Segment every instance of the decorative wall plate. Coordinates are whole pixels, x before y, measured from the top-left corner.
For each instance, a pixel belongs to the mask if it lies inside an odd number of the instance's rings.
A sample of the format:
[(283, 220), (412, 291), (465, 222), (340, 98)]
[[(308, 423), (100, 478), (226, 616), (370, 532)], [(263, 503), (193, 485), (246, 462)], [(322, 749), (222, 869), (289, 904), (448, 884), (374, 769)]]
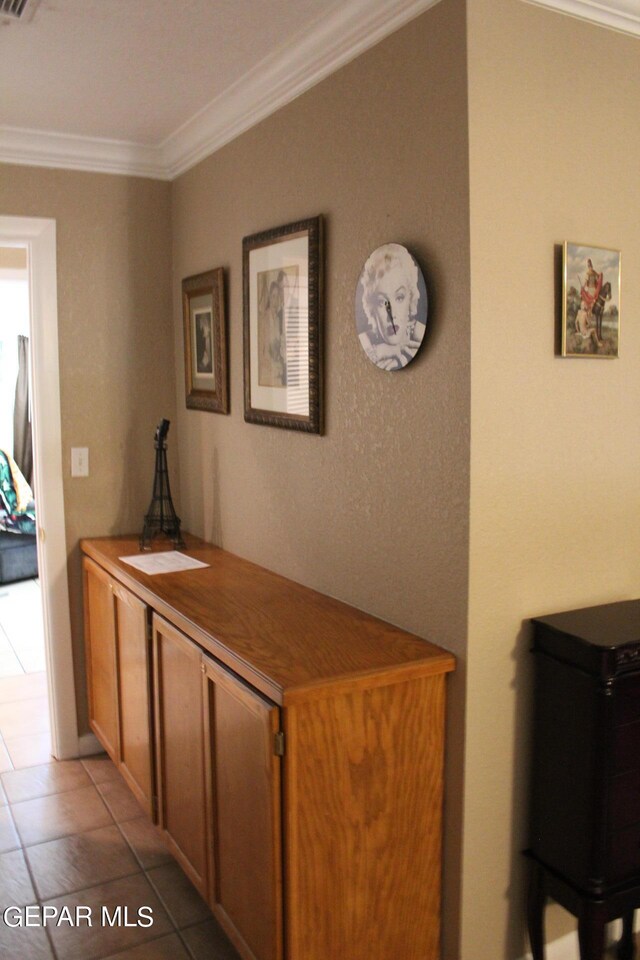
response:
[(428, 305), (426, 285), (420, 267), (410, 252), (401, 244), (389, 243), (374, 250), (365, 262), (356, 288), (355, 303), (356, 327), (361, 346), (370, 360), (381, 369), (391, 371), (402, 369), (414, 359), (422, 343), (426, 328)]

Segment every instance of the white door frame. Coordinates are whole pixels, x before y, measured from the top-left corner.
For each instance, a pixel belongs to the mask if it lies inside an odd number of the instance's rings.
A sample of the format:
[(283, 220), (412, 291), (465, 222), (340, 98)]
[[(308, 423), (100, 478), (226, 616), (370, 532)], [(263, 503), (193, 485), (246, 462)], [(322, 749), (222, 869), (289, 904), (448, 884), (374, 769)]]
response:
[(37, 547), (42, 599), (53, 755), (59, 759), (77, 757), (80, 752), (77, 718), (69, 603), (63, 486), (58, 339), (56, 244), (56, 221), (51, 219), (0, 216), (0, 244), (27, 246), (29, 270), (31, 369), (31, 398), (35, 476), (34, 485), (38, 530)]

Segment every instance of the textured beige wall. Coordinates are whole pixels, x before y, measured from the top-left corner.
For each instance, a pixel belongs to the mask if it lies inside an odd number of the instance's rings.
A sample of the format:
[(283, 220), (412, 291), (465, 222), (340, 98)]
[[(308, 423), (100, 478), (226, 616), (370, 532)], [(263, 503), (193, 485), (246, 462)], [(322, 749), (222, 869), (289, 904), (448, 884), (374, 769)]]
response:
[[(635, 39), (512, 0), (468, 0), (472, 318), (472, 403), (469, 640), (465, 805), (463, 959), (498, 960), (524, 956), (524, 872), (520, 851), (525, 847), (530, 717), (530, 631), (526, 622), (532, 615), (637, 596), (640, 583), (640, 418), (640, 281), (638, 216), (640, 153), (640, 44)], [(622, 249), (621, 358), (609, 362), (554, 357), (554, 312), (559, 303), (553, 248), (565, 239)], [(550, 916), (549, 940), (569, 928), (558, 907)]]
[[(0, 165), (0, 211), (4, 215), (54, 218), (57, 225), (58, 314), (65, 513), (78, 704), (82, 729), (87, 728), (82, 633), (81, 580), (78, 541), (81, 537), (139, 530), (152, 493), (154, 457), (153, 437), (156, 424), (164, 415), (172, 420), (175, 409), (175, 378), (171, 319), (170, 230), (170, 185), (144, 179), (5, 165)], [(84, 480), (70, 478), (70, 446), (88, 446), (90, 458), (90, 476)]]
[[(78, 536), (137, 529), (150, 494), (153, 429), (161, 415), (175, 416), (169, 455), (176, 502), (186, 526), (245, 556), (406, 627), (457, 652), (461, 667), (452, 679), (448, 739), (444, 960), (512, 960), (525, 954), (523, 918), (530, 699), (529, 616), (638, 594), (638, 528), (640, 333), (633, 321), (639, 306), (637, 203), (639, 68), (637, 41), (512, 0), (444, 0), (432, 10), (180, 178), (173, 186), (124, 178), (0, 166), (0, 208), (3, 213), (57, 218), (64, 463), (72, 443), (91, 447), (91, 478), (65, 482), (74, 630), (79, 638)], [(326, 434), (322, 439), (243, 423), (241, 241), (244, 235), (321, 212), (326, 226)], [(424, 263), (431, 296), (430, 331), (419, 360), (401, 374), (384, 374), (366, 362), (353, 331), (353, 293), (362, 262), (373, 247), (390, 239), (408, 244)], [(595, 363), (554, 357), (554, 314), (558, 307), (553, 248), (567, 238), (623, 249), (621, 358)], [(227, 269), (232, 411), (229, 417), (185, 411), (180, 284), (182, 277), (220, 265)], [(169, 193), (173, 196), (173, 326), (169, 325)], [(549, 940), (569, 928), (559, 911), (551, 911)], [(463, 872), (461, 947), (458, 883)], [(470, 122), (467, 142), (467, 42)], [(468, 520), (471, 455), (471, 527)]]
[[(469, 287), (465, 13), (463, 0), (446, 0), (205, 161), (173, 183), (174, 293), (182, 510), (188, 527), (230, 550), (445, 645), (463, 657), (466, 632), (469, 417)], [(243, 422), (242, 303), (242, 237), (315, 214), (323, 214), (326, 228), (325, 336), (325, 437), (316, 437)], [(355, 335), (353, 301), (359, 271), (371, 250), (387, 240), (407, 244), (424, 264), (431, 300), (428, 335), (419, 358), (407, 369), (396, 374), (379, 371), (366, 358)], [(180, 279), (219, 265), (227, 268), (232, 413), (227, 417), (185, 410)], [(451, 684), (447, 917), (455, 916), (461, 786), (463, 661)]]

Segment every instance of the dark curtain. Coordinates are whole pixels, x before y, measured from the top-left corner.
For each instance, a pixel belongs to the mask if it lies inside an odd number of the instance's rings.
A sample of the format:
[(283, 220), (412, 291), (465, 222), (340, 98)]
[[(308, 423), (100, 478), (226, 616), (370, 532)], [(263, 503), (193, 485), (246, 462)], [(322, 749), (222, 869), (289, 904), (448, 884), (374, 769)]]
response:
[(33, 463), (32, 442), (32, 433), (30, 415), (29, 386), (29, 338), (21, 335), (18, 338), (18, 355), (19, 367), (16, 385), (14, 411), (14, 452), (13, 457), (28, 483), (32, 484)]

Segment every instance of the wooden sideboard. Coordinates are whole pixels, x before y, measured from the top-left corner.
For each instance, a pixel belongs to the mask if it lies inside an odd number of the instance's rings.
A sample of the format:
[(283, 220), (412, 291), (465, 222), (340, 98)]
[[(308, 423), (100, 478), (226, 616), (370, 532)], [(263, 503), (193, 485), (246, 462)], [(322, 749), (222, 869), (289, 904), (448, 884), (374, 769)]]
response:
[(441, 862), (443, 743), (446, 673), (454, 669), (453, 655), (393, 626), (187, 535), (185, 553), (209, 565), (200, 569), (154, 576), (141, 573), (119, 559), (138, 553), (137, 537), (84, 540), (85, 636), (91, 726), (187, 874), (208, 903), (243, 959), (255, 960), (436, 960), (439, 956)]

